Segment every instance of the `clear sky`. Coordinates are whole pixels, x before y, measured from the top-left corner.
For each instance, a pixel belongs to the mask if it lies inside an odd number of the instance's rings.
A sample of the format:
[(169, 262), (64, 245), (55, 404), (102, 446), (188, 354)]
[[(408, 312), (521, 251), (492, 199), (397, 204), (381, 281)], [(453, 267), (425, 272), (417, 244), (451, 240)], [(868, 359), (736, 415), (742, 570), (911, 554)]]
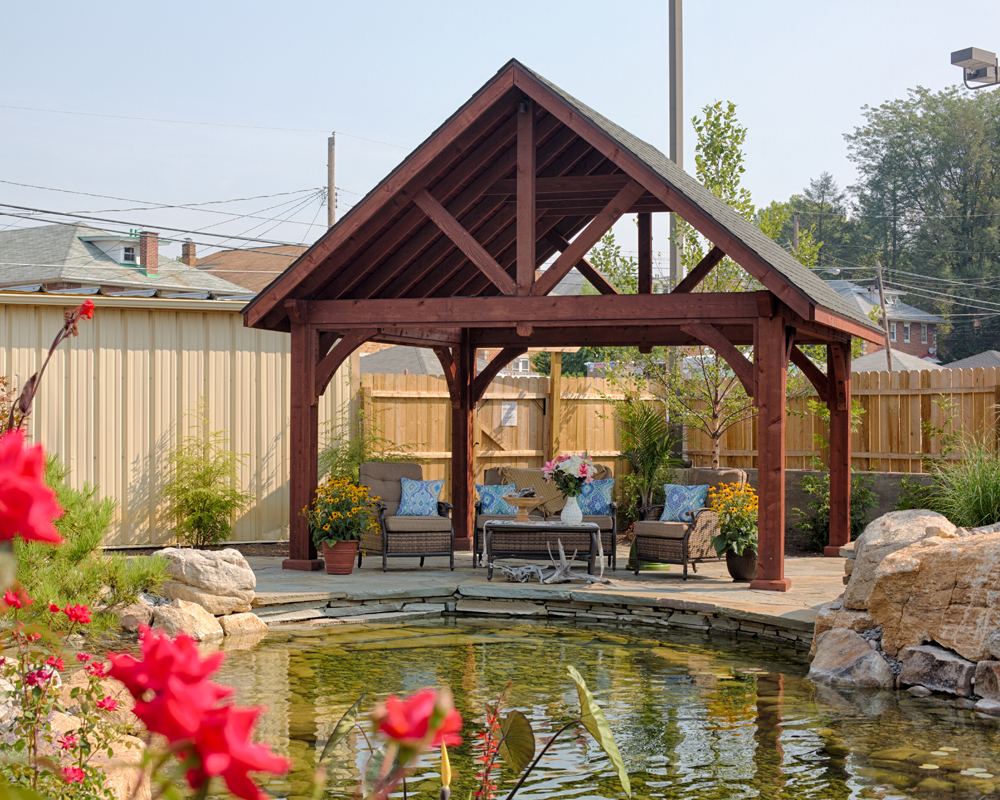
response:
[[(256, 2), (39, 2), (5, 4), (0, 106), (265, 127), (313, 129), (307, 132), (176, 124), (0, 108), (0, 180), (169, 204), (185, 204), (288, 192), (326, 185), (326, 131), (338, 130), (337, 171), (341, 210), (355, 202), (513, 56), (666, 153), (668, 146), (667, 0), (609, 3), (596, 0), (479, 2)], [(842, 135), (862, 123), (861, 108), (902, 97), (909, 87), (943, 88), (960, 81), (959, 69), (950, 66), (950, 51), (972, 46), (1000, 51), (1000, 6), (925, 0), (757, 0), (686, 0), (684, 7), (684, 115), (687, 120), (708, 102), (733, 100), (748, 131), (745, 182), (758, 204), (787, 199), (826, 169), (844, 187), (855, 179)], [(284, 241), (315, 241), (326, 213), (306, 192), (301, 209), (292, 203), (259, 215), (295, 213), (282, 225), (176, 209), (106, 213), (110, 217), (148, 225), (198, 228), (223, 222), (210, 230), (253, 235)], [(67, 211), (134, 208), (138, 204), (0, 184), (0, 202)], [(277, 197), (209, 208), (257, 213), (290, 197)], [(693, 131), (685, 123), (685, 166), (693, 173)], [(630, 222), (617, 226), (627, 250), (635, 246)], [(666, 251), (665, 228), (655, 229), (656, 249)], [(30, 223), (0, 216), (0, 228)]]

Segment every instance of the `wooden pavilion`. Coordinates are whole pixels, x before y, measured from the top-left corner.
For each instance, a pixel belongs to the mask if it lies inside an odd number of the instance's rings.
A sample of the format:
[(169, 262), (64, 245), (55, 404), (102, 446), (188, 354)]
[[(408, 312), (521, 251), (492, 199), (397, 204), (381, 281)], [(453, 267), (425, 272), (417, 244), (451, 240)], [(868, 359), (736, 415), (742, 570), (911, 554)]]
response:
[[(850, 466), (850, 337), (881, 343), (881, 330), (759, 230), (656, 150), (513, 59), (346, 215), (243, 310), (246, 326), (292, 333), (290, 521), (290, 570), (320, 568), (302, 511), (317, 488), (318, 398), (343, 360), (366, 340), (431, 347), (444, 367), (452, 402), (452, 497), (456, 541), (468, 548), (473, 527), (473, 430), (475, 407), (500, 369), (530, 347), (707, 345), (728, 362), (758, 407), (759, 576), (751, 588), (788, 590), (783, 570), (784, 546), (786, 376), (789, 361), (802, 370), (830, 409), (831, 515), (830, 556), (849, 540)], [(671, 293), (653, 293), (651, 214), (675, 211), (715, 246)], [(584, 257), (623, 213), (639, 216), (638, 294), (622, 295)], [(699, 283), (727, 255), (765, 287), (757, 292), (713, 293), (695, 291)], [(552, 289), (574, 267), (600, 292), (598, 296), (551, 296)], [(817, 368), (798, 347), (805, 344), (827, 346), (827, 371)], [(503, 349), (478, 375), (475, 356), (478, 348)], [(537, 278), (536, 269), (554, 255), (556, 261)], [(752, 363), (736, 346), (753, 345)]]

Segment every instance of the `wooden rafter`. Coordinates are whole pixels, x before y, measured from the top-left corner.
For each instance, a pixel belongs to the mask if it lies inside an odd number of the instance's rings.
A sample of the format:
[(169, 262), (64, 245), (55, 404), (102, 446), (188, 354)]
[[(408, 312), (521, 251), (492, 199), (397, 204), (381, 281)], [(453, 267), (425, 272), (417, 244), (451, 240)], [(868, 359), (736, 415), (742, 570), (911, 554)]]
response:
[(686, 276), (682, 280), (673, 290), (673, 293), (690, 293), (725, 257), (725, 253), (718, 246), (714, 246)]
[[(618, 294), (617, 290), (611, 282), (585, 258), (581, 258), (574, 266), (601, 294)], [(565, 252), (572, 244), (554, 228), (546, 234), (546, 239), (561, 252)]]
[(811, 359), (795, 345), (791, 350), (790, 359), (795, 366), (799, 368), (817, 392), (820, 401), (826, 403), (829, 396), (829, 380), (826, 374), (815, 365)]
[(474, 381), (472, 394), (474, 403), (478, 403), (482, 398), (490, 384), (501, 370), (514, 359), (526, 352), (526, 348), (516, 346), (503, 348), (482, 370), (476, 377)]
[[(617, 173), (616, 174), (585, 176), (581, 175), (569, 176), (554, 176), (540, 177), (536, 179), (536, 193), (540, 199), (548, 195), (564, 196), (583, 195), (590, 197), (602, 193), (612, 196), (626, 186), (631, 179), (627, 174)], [(516, 180), (504, 179), (495, 182), (486, 190), (485, 194), (509, 196), (517, 192)]]
[(738, 349), (719, 329), (710, 324), (704, 323), (696, 323), (682, 326), (681, 330), (695, 338), (715, 351), (733, 370), (749, 397), (755, 397), (755, 373), (753, 364)]
[(526, 99), (518, 103), (516, 152), (517, 156), (516, 199), (516, 294), (529, 295), (534, 281), (536, 240), (535, 229), (535, 213), (536, 151), (534, 136), (535, 107), (533, 102)]
[(441, 230), (490, 280), (505, 295), (517, 294), (517, 285), (484, 248), (425, 188), (414, 195), (414, 201)]
[(547, 295), (605, 234), (643, 192), (643, 187), (631, 180), (573, 241), (570, 245), (536, 283), (532, 291), (533, 295), (542, 296)]

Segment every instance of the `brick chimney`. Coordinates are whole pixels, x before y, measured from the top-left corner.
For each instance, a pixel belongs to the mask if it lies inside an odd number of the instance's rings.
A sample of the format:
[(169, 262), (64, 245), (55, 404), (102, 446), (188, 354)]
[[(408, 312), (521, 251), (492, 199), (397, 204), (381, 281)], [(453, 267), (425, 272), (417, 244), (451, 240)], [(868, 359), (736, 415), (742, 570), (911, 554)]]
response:
[(186, 239), (182, 245), (182, 262), (186, 265), (193, 268), (197, 267), (196, 245), (190, 239)]
[(147, 277), (154, 277), (158, 275), (158, 251), (159, 245), (157, 232), (140, 231), (139, 256), (139, 261)]

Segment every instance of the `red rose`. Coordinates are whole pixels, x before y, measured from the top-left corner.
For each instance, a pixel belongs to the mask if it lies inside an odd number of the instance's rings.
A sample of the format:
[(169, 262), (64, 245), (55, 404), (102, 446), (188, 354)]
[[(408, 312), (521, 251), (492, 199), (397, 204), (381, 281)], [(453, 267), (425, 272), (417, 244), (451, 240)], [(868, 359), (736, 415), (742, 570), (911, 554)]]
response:
[(56, 613), (60, 613), (61, 611), (60, 607), (50, 601), (49, 606), (49, 611), (54, 614)]
[(77, 309), (79, 317), (86, 319), (92, 319), (94, 315), (94, 311), (95, 305), (92, 300), (86, 299)]
[(424, 689), (403, 700), (394, 695), (387, 698), (384, 704), (373, 711), (372, 716), (380, 733), (404, 747), (419, 749), (423, 747), (439, 748), (442, 742), (448, 746), (455, 746), (461, 743), (460, 731), (462, 726), (461, 715), (454, 708), (450, 694), (432, 689)]
[(3, 602), (7, 607), (11, 607), (15, 609), (21, 609), (35, 602), (22, 590), (15, 591), (12, 589), (7, 589), (3, 597)]
[(76, 656), (77, 662), (87, 662), (91, 660), (92, 656), (84, 652), (79, 652)]
[(215, 653), (202, 660), (196, 641), (182, 634), (174, 640), (162, 633), (154, 633), (148, 627), (141, 629), (141, 662), (128, 654), (108, 654), (112, 665), (110, 675), (123, 683), (137, 700), (142, 698), (147, 690), (162, 691), (167, 687), (168, 680), (171, 676), (183, 683), (190, 684), (201, 682), (216, 672), (224, 659), (224, 653)]
[(109, 666), (106, 663), (100, 662), (89, 663), (85, 670), (88, 674), (99, 678), (103, 678), (110, 674)]
[(81, 605), (71, 606), (67, 604), (63, 611), (72, 623), (88, 624), (91, 620), (89, 608), (85, 605)]
[(85, 778), (85, 773), (81, 768), (75, 767), (66, 767), (61, 770), (62, 777), (65, 783), (81, 783)]
[(79, 741), (78, 737), (72, 734), (68, 734), (56, 740), (62, 750), (70, 750), (75, 748)]
[(54, 667), (58, 671), (62, 671), (64, 667), (64, 663), (62, 659), (55, 656), (50, 656), (45, 663), (50, 666)]
[(56, 544), (62, 541), (51, 521), (62, 516), (63, 510), (59, 505), (53, 492), (44, 482), (45, 459), (41, 445), (25, 447), (25, 437), (22, 431), (13, 431), (0, 437), (0, 540), (13, 539), (16, 534), (27, 540), (34, 540)]
[(110, 711), (114, 711), (118, 709), (118, 703), (113, 697), (105, 697), (95, 703), (97, 707), (103, 710)]
[(206, 714), (193, 740), (192, 748), (200, 760), (200, 768), (188, 770), (187, 777), (192, 788), (197, 789), (213, 776), (221, 776), (232, 794), (244, 800), (255, 800), (266, 797), (249, 776), (248, 772), (266, 772), (283, 775), (291, 767), (288, 761), (273, 754), (267, 746), (253, 743), (251, 739), (254, 725), (263, 709), (231, 706), (223, 706)]

